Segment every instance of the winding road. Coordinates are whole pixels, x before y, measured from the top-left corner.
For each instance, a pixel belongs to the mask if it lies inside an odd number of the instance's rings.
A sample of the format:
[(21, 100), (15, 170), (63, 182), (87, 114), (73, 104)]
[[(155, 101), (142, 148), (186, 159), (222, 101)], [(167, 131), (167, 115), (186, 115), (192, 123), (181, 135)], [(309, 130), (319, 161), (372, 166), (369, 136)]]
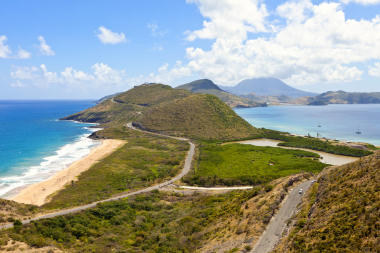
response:
[[(298, 205), (302, 200), (302, 194), (297, 193), (301, 187), (305, 193), (312, 184), (312, 180), (309, 180), (298, 185), (293, 189), (283, 201), (277, 214), (272, 219), (251, 252), (256, 253), (263, 253), (271, 251), (279, 240), (286, 225), (287, 220), (291, 218), (295, 211)], [(165, 182), (132, 192), (130, 192), (106, 199), (88, 204), (51, 213), (28, 219), (22, 221), (23, 224), (27, 224), (33, 221), (76, 213), (87, 209), (96, 207), (97, 204), (112, 201), (119, 200), (128, 197), (157, 190), (166, 186), (170, 185), (184, 177), (190, 170), (193, 157), (195, 153), (195, 145), (189, 139), (185, 138), (171, 136), (142, 130), (134, 127), (131, 122), (126, 126), (137, 131), (143, 132), (160, 136), (188, 142), (190, 146), (186, 156), (183, 168), (178, 175)], [(210, 188), (190, 186), (178, 186), (179, 188), (210, 191), (215, 190), (240, 190), (251, 189), (251, 186), (221, 187), (214, 187)], [(0, 226), (0, 229), (13, 228), (13, 223), (9, 223)]]
[(270, 220), (270, 222), (251, 252), (252, 253), (266, 253), (272, 251), (281, 238), (284, 230), (286, 226), (287, 222), (293, 215), (299, 203), (301, 203), (303, 195), (299, 193), (299, 189), (303, 189), (303, 192), (307, 192), (311, 185), (313, 180), (309, 180), (302, 183), (293, 188), (291, 191), (283, 201), (279, 210), (275, 216)]
[[(62, 210), (33, 218), (24, 220), (22, 222), (23, 224), (27, 224), (33, 221), (65, 215), (74, 213), (91, 208), (96, 207), (97, 204), (117, 200), (136, 195), (153, 191), (174, 183), (176, 181), (180, 179), (184, 176), (190, 171), (191, 167), (192, 160), (195, 152), (195, 145), (188, 139), (179, 137), (175, 137), (141, 130), (136, 128), (132, 126), (132, 123), (128, 123), (127, 126), (132, 129), (143, 132), (156, 135), (165, 137), (179, 140), (186, 141), (191, 145), (186, 156), (183, 168), (179, 174), (169, 180), (159, 184), (155, 185), (136, 191), (123, 194), (113, 197), (99, 201), (94, 202), (89, 204), (67, 209)], [(13, 223), (6, 223), (8, 224), (1, 225), (0, 228), (1, 229), (13, 228)]]

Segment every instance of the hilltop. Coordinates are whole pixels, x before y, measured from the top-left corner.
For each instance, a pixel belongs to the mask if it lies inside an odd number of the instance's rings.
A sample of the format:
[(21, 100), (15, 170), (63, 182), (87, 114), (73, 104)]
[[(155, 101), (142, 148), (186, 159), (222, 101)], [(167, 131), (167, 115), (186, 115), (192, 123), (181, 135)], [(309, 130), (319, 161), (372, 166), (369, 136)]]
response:
[(329, 91), (308, 99), (308, 105), (316, 105), (339, 104), (375, 104), (380, 103), (380, 92), (372, 92), (366, 93), (356, 92), (334, 91)]
[(150, 130), (168, 133), (171, 135), (181, 135), (204, 139), (211, 139), (228, 140), (246, 138), (258, 133), (258, 131), (234, 112), (232, 109), (215, 96), (204, 94), (194, 94), (185, 98), (167, 102), (151, 108), (143, 115), (139, 121), (144, 127)]
[(236, 95), (248, 95), (252, 93), (258, 96), (285, 96), (295, 98), (307, 96), (315, 96), (315, 93), (303, 91), (292, 87), (280, 80), (275, 78), (254, 78), (248, 79), (242, 81), (235, 86), (231, 87), (225, 86), (220, 87), (224, 90), (232, 93)]
[(105, 126), (123, 125), (131, 121), (147, 129), (164, 132), (172, 134), (190, 136), (195, 138), (208, 139), (221, 139), (225, 140), (247, 138), (256, 135), (259, 131), (239, 116), (228, 106), (218, 98), (212, 95), (199, 94), (195, 94), (189, 91), (181, 89), (174, 89), (167, 85), (159, 84), (144, 84), (127, 91), (119, 94), (98, 104), (91, 108), (64, 118), (66, 120), (74, 120), (84, 122), (101, 123)]
[(181, 89), (188, 90), (195, 93), (208, 94), (215, 95), (228, 105), (232, 107), (252, 107), (263, 106), (267, 105), (263, 102), (258, 102), (254, 100), (236, 95), (230, 93), (223, 90), (217, 85), (208, 79), (202, 79), (194, 81), (189, 83), (181, 85), (176, 87), (176, 89)]
[(379, 194), (380, 178), (379, 174), (380, 162), (380, 151), (371, 156), (363, 158), (356, 162), (335, 168), (329, 168), (312, 187), (299, 213), (296, 217), (295, 227), (290, 231), (289, 236), (282, 241), (276, 252), (379, 252), (380, 249), (378, 235), (378, 217), (380, 217), (380, 207)]

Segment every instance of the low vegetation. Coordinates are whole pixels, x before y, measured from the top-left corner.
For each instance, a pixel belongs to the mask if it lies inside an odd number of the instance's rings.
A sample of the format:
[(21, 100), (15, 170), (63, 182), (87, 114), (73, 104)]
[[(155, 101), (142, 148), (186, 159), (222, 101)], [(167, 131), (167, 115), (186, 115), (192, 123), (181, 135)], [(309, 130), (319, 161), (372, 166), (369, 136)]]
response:
[(186, 142), (141, 133), (124, 128), (113, 129), (105, 129), (95, 135), (99, 138), (106, 136), (115, 137), (126, 139), (127, 143), (122, 147), (90, 168), (79, 176), (78, 181), (73, 182), (51, 197), (51, 201), (43, 206), (48, 209), (63, 208), (88, 203), (106, 198), (118, 193), (140, 188), (161, 182), (165, 179), (175, 176), (180, 171), (188, 146)]
[(273, 130), (266, 129), (262, 131), (264, 132), (263, 137), (273, 139), (284, 141), (278, 145), (282, 146), (302, 148), (306, 148), (325, 152), (339, 155), (343, 155), (357, 157), (361, 157), (366, 156), (372, 154), (372, 152), (368, 150), (358, 149), (360, 148), (354, 148), (347, 146), (334, 144), (327, 140), (322, 140), (317, 138), (311, 137), (292, 136), (288, 134)]
[(95, 208), (75, 214), (37, 221), (25, 226), (16, 225), (13, 229), (0, 232), (0, 246), (4, 248), (9, 240), (26, 243), (30, 246), (37, 248), (51, 246), (70, 252), (192, 252), (197, 251), (206, 252), (210, 250), (215, 251), (229, 250), (235, 248), (243, 250), (251, 246), (263, 230), (283, 199), (289, 186), (303, 177), (287, 178), (274, 183), (269, 187), (260, 187), (247, 191), (236, 191), (219, 195), (184, 194), (158, 191), (117, 201), (100, 204)]
[(374, 155), (361, 159), (358, 161), (341, 167), (329, 169), (318, 181), (311, 189), (301, 210), (296, 217), (296, 222), (288, 237), (284, 239), (275, 252), (380, 252), (379, 228), (380, 206), (379, 196), (380, 178), (379, 174), (380, 162), (380, 151)]
[(224, 145), (205, 143), (200, 144), (200, 152), (196, 166), (192, 173), (184, 178), (185, 183), (205, 186), (220, 185), (254, 185), (266, 183), (278, 178), (302, 172), (308, 172), (317, 173), (323, 169), (326, 165), (318, 161), (318, 155), (314, 153), (298, 150), (291, 150), (269, 147), (259, 147), (251, 145), (237, 144), (228, 144)]
[(12, 222), (18, 219), (22, 219), (30, 217), (38, 211), (38, 209), (36, 206), (18, 203), (13, 201), (2, 199), (0, 199), (0, 224)]

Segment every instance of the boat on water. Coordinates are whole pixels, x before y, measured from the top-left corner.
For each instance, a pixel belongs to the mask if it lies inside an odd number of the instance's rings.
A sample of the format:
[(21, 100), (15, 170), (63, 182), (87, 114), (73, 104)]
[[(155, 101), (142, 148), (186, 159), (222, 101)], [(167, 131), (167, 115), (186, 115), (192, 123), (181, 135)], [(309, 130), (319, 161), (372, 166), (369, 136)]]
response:
[(362, 134), (362, 131), (359, 129), (358, 129), (354, 132), (358, 135)]

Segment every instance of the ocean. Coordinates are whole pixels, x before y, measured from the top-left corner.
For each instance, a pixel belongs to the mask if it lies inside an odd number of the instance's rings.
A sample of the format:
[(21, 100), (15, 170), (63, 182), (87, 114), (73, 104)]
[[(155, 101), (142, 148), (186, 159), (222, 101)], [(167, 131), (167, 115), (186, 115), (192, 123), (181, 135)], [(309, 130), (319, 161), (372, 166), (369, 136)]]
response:
[[(256, 127), (260, 127), (288, 132), (293, 134), (317, 136), (348, 141), (361, 141), (370, 143), (376, 145), (380, 145), (380, 104), (351, 104), (347, 105), (343, 104), (337, 105), (315, 106), (301, 106), (297, 105), (281, 106), (275, 106), (248, 108), (243, 108), (235, 109), (236, 113)], [(358, 130), (362, 134), (357, 134)]]
[(61, 121), (57, 119), (85, 109), (94, 105), (93, 101), (0, 101), (0, 196), (4, 197), (14, 190), (26, 185), (45, 180), (56, 172), (65, 168), (73, 162), (89, 154), (90, 150), (101, 143), (86, 137), (96, 130), (93, 125), (89, 124), (78, 123), (70, 121)]

